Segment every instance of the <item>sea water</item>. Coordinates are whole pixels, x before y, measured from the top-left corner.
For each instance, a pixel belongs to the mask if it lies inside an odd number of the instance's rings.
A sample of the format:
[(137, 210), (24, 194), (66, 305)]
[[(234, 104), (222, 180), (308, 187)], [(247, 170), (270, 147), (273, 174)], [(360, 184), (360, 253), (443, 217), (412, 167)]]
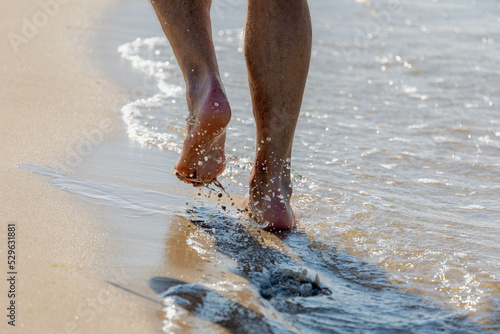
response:
[[(310, 71), (294, 143), (292, 162), (294, 195), (292, 200), (301, 219), (297, 231), (273, 235), (261, 231), (243, 214), (229, 204), (214, 206), (199, 196), (184, 206), (189, 195), (166, 194), (160, 180), (173, 176), (158, 156), (148, 158), (147, 173), (119, 175), (117, 166), (110, 167), (104, 182), (89, 182), (48, 169), (29, 167), (35, 171), (49, 176), (58, 187), (92, 198), (101, 204), (127, 211), (137, 224), (130, 245), (142, 235), (145, 241), (166, 233), (167, 244), (186, 243), (196, 255), (221, 270), (221, 276), (188, 283), (164, 276), (151, 278), (150, 287), (164, 298), (164, 332), (173, 333), (237, 332), (242, 333), (467, 333), (500, 332), (500, 72), (498, 64), (500, 57), (500, 2), (493, 0), (424, 1), (390, 0), (348, 0), (330, 1), (310, 0), (314, 36)], [(167, 40), (160, 34), (140, 37), (120, 46), (117, 55), (143, 74), (143, 83), (132, 88), (132, 101), (120, 109), (128, 136), (140, 144), (161, 149), (164, 155), (177, 155), (181, 150), (187, 113), (184, 81)], [(219, 179), (231, 198), (245, 195), (255, 150), (255, 131), (243, 53), (245, 1), (219, 1), (212, 4), (213, 36), (222, 77), (232, 109), (232, 119), (227, 132), (227, 168)], [(142, 263), (161, 259), (162, 243), (148, 242), (149, 252), (141, 258)], [(166, 231), (162, 229), (166, 222), (147, 224), (154, 217), (169, 217), (175, 212)], [(120, 177), (136, 180), (133, 186), (121, 184)], [(143, 244), (127, 253), (131, 258), (142, 251)], [(218, 191), (199, 190), (213, 195), (212, 202)], [(180, 263), (190, 256), (180, 253)]]
[[(299, 229), (315, 242), (332, 247), (382, 270), (390, 285), (419, 297), (435, 307), (462, 315), (491, 331), (500, 330), (500, 73), (498, 65), (500, 57), (500, 2), (491, 0), (479, 1), (358, 1), (310, 1), (314, 34), (310, 72), (296, 134), (292, 159), (294, 191), (293, 202), (301, 213)], [(139, 142), (180, 153), (187, 114), (182, 77), (168, 42), (163, 36), (144, 36), (119, 47), (119, 54), (156, 81), (159, 93), (138, 99), (123, 107), (122, 112), (129, 136)], [(255, 150), (255, 127), (252, 115), (243, 52), (243, 23), (226, 17), (244, 18), (244, 3), (215, 2), (213, 11), (214, 39), (222, 76), (233, 111), (227, 142), (228, 167), (219, 181), (234, 191), (244, 193)], [(384, 320), (391, 297), (383, 297), (379, 305), (371, 299), (380, 289), (367, 287), (366, 296), (357, 296), (355, 291), (344, 291), (349, 297), (334, 294), (296, 303), (301, 306), (296, 326), (308, 333), (300, 319), (317, 322), (312, 332), (342, 332), (351, 330), (349, 323), (364, 323), (368, 332), (370, 319), (381, 326), (372, 328), (397, 330), (399, 325), (389, 324), (398, 313), (406, 319), (429, 316), (418, 314), (419, 307), (401, 310), (397, 308)], [(431, 318), (430, 330), (448, 326), (444, 318)], [(363, 286), (366, 280), (354, 274), (352, 279)]]

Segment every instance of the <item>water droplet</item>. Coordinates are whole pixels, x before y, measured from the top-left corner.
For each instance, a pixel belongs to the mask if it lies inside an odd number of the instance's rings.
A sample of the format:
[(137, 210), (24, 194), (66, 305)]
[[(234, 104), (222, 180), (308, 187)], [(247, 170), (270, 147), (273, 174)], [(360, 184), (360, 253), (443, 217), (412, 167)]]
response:
[(216, 107), (220, 105), (216, 102), (214, 102), (214, 106), (216, 106)]

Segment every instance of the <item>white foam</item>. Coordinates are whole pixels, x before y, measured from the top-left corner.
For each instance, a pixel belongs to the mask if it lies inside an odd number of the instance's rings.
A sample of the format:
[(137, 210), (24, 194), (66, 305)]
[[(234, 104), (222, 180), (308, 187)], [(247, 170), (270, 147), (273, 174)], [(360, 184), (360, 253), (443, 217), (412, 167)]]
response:
[(481, 210), (485, 209), (484, 207), (480, 205), (476, 205), (472, 204), (472, 205), (465, 206), (461, 206), (460, 209), (471, 210)]
[(437, 180), (433, 179), (424, 178), (420, 178), (419, 180), (418, 178), (418, 182), (426, 184), (441, 184), (441, 182)]
[(178, 108), (176, 102), (183, 94), (184, 89), (181, 84), (181, 80), (177, 80), (180, 84), (175, 84), (177, 75), (174, 71), (175, 58), (166, 38), (154, 37), (146, 39), (139, 38), (131, 42), (122, 45), (117, 49), (121, 57), (131, 62), (132, 66), (142, 71), (145, 75), (142, 85), (133, 88), (133, 92), (145, 94), (153, 89), (157, 89), (160, 93), (149, 97), (137, 96), (136, 100), (122, 107), (122, 117), (127, 127), (127, 132), (130, 138), (140, 143), (154, 146), (173, 151), (180, 152), (185, 124), (184, 117), (184, 111), (176, 112)]

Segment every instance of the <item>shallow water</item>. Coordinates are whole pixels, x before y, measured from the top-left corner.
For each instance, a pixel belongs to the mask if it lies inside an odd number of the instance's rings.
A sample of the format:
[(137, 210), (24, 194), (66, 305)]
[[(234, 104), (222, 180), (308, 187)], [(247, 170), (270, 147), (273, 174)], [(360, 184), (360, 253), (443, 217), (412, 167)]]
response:
[[(163, 153), (150, 149), (131, 174), (114, 165), (102, 172), (100, 181), (87, 174), (68, 175), (36, 165), (27, 168), (50, 177), (56, 186), (89, 198), (122, 214), (130, 232), (138, 228), (138, 235), (126, 235), (130, 248), (122, 254), (121, 262), (132, 258), (152, 266), (162, 258), (165, 237), (171, 244), (186, 243), (197, 258), (207, 262), (222, 273), (217, 278), (202, 276), (198, 282), (186, 282), (162, 276), (150, 279), (151, 288), (165, 297), (164, 332), (208, 332), (336, 333), (353, 332), (408, 333), (447, 332), (451, 333), (500, 332), (500, 125), (499, 110), (500, 71), (496, 65), (500, 58), (499, 1), (347, 1), (326, 2), (310, 0), (314, 32), (312, 63), (293, 150), (294, 203), (300, 212), (299, 230), (278, 236), (259, 231), (251, 221), (230, 205), (232, 199), (222, 206), (210, 191), (180, 190), (157, 180), (173, 178), (161, 155), (173, 156), (180, 151), (187, 112), (182, 77), (166, 39), (161, 36), (144, 36), (119, 47), (119, 56), (144, 73), (144, 81), (132, 89), (133, 101), (121, 110), (129, 137), (142, 144), (161, 147)], [(232, 197), (244, 196), (255, 149), (255, 134), (242, 49), (244, 1), (218, 1), (212, 8), (214, 38), (222, 76), (233, 111), (227, 142), (228, 167), (220, 179)], [(149, 240), (146, 252), (134, 239)], [(123, 153), (110, 151), (96, 159)], [(179, 263), (192, 256), (181, 253)]]
[[(413, 293), (436, 305), (464, 315), (491, 330), (500, 329), (500, 264), (498, 259), (500, 238), (500, 135), (499, 103), (500, 73), (497, 66), (500, 53), (498, 28), (500, 5), (497, 1), (347, 1), (330, 2), (310, 1), (314, 30), (313, 55), (308, 83), (294, 146), (293, 159), (295, 203), (302, 213), (300, 228), (312, 238), (362, 259), (385, 270), (389, 281), (399, 288)], [(122, 109), (130, 138), (171, 151), (180, 151), (186, 114), (182, 79), (167, 41), (162, 36), (136, 40), (120, 47), (120, 55), (156, 79), (160, 91), (157, 95), (133, 102)], [(214, 17), (214, 37), (222, 74), (234, 114), (228, 134), (228, 167), (221, 180), (231, 191), (244, 193), (255, 147), (254, 129), (242, 52), (242, 26), (243, 4), (216, 6)], [(349, 315), (358, 317), (366, 311)]]

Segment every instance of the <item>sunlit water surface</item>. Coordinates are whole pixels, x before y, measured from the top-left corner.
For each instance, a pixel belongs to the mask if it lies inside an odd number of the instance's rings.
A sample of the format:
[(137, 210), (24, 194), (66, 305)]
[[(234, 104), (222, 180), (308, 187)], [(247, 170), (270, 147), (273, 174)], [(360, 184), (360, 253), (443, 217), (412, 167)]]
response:
[[(249, 282), (250, 286), (220, 281), (213, 284), (178, 284), (157, 277), (151, 286), (166, 297), (165, 332), (175, 331), (175, 319), (182, 319), (181, 305), (199, 318), (239, 332), (313, 333), (346, 332), (454, 332), (500, 331), (500, 98), (500, 66), (500, 2), (492, 0), (478, 1), (310, 1), (314, 32), (312, 62), (293, 149), (294, 203), (300, 213), (300, 230), (280, 242), (281, 252), (262, 246), (258, 235), (239, 227), (237, 211), (218, 216), (217, 210), (198, 210), (189, 217), (202, 231), (186, 240), (199, 253), (214, 256), (215, 252), (235, 262), (234, 271)], [(187, 114), (182, 76), (166, 38), (145, 36), (119, 47), (120, 56), (145, 73), (144, 85), (132, 91), (138, 99), (123, 107), (122, 112), (129, 136), (138, 142), (180, 153)], [(222, 76), (233, 111), (227, 142), (228, 167), (219, 181), (232, 193), (244, 195), (255, 148), (255, 133), (242, 48), (243, 1), (217, 2), (213, 9), (214, 38)], [(190, 324), (192, 332), (204, 332), (204, 322)], [(152, 86), (157, 87), (157, 95), (144, 95)], [(216, 244), (215, 248), (206, 246), (207, 237)], [(234, 300), (245, 299), (245, 307)]]

